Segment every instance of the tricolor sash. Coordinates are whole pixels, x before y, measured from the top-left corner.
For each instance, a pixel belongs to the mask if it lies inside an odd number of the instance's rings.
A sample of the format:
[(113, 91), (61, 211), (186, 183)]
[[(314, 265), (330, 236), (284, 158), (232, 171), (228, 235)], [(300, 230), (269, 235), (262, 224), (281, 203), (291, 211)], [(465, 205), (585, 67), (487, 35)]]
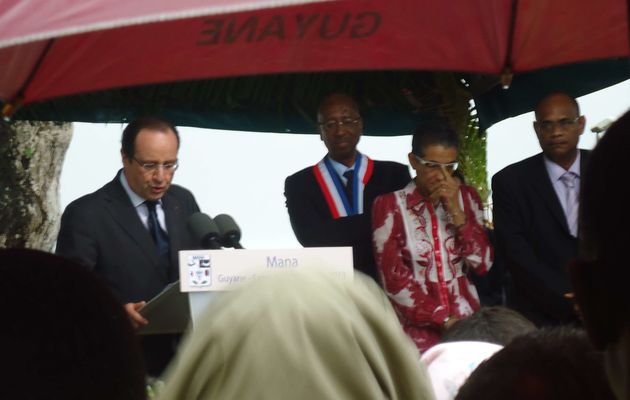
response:
[(353, 167), (354, 175), (351, 183), (353, 198), (349, 200), (345, 193), (343, 184), (327, 156), (323, 158), (320, 162), (313, 167), (315, 177), (321, 189), (328, 206), (331, 212), (333, 219), (337, 219), (343, 217), (362, 214), (364, 209), (364, 204), (363, 195), (365, 187), (371, 177), (373, 169), (373, 161), (361, 153), (357, 153), (356, 161)]

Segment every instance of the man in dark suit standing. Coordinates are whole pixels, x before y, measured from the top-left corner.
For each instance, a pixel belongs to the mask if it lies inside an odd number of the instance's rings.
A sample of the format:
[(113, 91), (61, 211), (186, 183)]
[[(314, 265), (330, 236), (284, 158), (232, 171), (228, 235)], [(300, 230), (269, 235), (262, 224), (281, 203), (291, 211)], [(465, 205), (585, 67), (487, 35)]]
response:
[(357, 103), (348, 95), (336, 93), (325, 98), (320, 104), (317, 117), (320, 136), (328, 150), (328, 154), (315, 166), (308, 167), (288, 177), (285, 182), (286, 203), (292, 227), (299, 242), (305, 247), (330, 246), (353, 246), (353, 255), (354, 267), (379, 281), (372, 253), (370, 214), (373, 200), (379, 195), (401, 189), (411, 180), (408, 167), (399, 163), (382, 161), (374, 161), (357, 151), (356, 147), (363, 131), (363, 123)]
[[(123, 131), (121, 152), (123, 167), (111, 182), (94, 192), (69, 203), (63, 214), (55, 253), (74, 259), (89, 268), (101, 277), (123, 304), (134, 326), (141, 327), (148, 323), (139, 312), (147, 300), (158, 294), (167, 284), (178, 279), (178, 250), (195, 247), (186, 227), (186, 217), (200, 210), (192, 194), (184, 188), (170, 184), (178, 164), (179, 135), (176, 128), (167, 122), (156, 118), (141, 118), (130, 123)], [(152, 375), (159, 375), (173, 354), (172, 339), (159, 336), (142, 338), (148, 372)]]
[(492, 179), (494, 223), (498, 248), (498, 256), (503, 258), (511, 274), (512, 286), (508, 294), (508, 303), (539, 326), (553, 325), (575, 321), (572, 303), (565, 297), (571, 290), (566, 269), (567, 263), (578, 255), (577, 222), (579, 198), (580, 177), (583, 173), (589, 152), (576, 148), (585, 125), (585, 118), (580, 115), (579, 106), (574, 98), (564, 93), (553, 93), (543, 98), (536, 107), (534, 127), (541, 147), (542, 153), (509, 166), (496, 174)]

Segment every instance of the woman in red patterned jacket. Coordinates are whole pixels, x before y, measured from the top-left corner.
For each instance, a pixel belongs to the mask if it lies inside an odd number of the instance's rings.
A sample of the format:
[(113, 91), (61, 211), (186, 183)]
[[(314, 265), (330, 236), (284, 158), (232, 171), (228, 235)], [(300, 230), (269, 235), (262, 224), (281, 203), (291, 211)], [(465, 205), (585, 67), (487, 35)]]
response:
[(493, 254), (483, 224), (483, 208), (480, 198), (474, 189), (461, 183), (453, 174), (457, 168), (457, 134), (443, 122), (432, 122), (420, 126), (414, 133), (409, 161), (417, 175), (404, 189), (377, 197), (374, 203), (372, 213), (373, 241), (376, 262), (382, 279), (383, 286), (395, 309), (406, 333), (413, 339), (420, 351), (424, 351), (438, 342), (442, 332), (457, 320), (469, 316), (480, 307), (478, 294), (466, 275), (471, 270), (478, 274), (485, 274), (492, 264)]

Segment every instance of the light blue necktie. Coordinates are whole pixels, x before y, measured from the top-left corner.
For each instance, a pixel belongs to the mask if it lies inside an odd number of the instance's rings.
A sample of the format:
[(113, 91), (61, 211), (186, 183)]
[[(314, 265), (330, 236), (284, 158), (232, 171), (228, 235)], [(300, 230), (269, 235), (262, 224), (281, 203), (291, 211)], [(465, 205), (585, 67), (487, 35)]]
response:
[(578, 191), (576, 187), (576, 179), (578, 176), (573, 172), (565, 172), (560, 178), (566, 188), (565, 205), (566, 205), (565, 214), (568, 226), (572, 236), (577, 237), (579, 201), (578, 196)]

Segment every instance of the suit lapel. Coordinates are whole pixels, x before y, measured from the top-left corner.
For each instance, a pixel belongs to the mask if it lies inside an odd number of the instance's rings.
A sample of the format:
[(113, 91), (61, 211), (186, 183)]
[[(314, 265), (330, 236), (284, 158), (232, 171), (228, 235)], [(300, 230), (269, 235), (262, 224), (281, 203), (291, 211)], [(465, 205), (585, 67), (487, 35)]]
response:
[(562, 206), (552, 185), (551, 180), (545, 166), (542, 153), (534, 159), (532, 178), (532, 183), (536, 191), (542, 199), (543, 203), (550, 209), (551, 213), (567, 234), (570, 234), (569, 228), (563, 211)]
[(384, 171), (382, 171), (379, 161), (374, 160), (372, 174), (370, 179), (365, 186), (364, 191), (364, 210), (371, 210), (373, 200), (379, 195), (383, 193), (381, 191), (383, 185), (382, 180), (383, 182), (382, 176)]
[(364, 212), (371, 209), (371, 203), (374, 199), (376, 197), (374, 193), (375, 191), (375, 182), (378, 178), (378, 173), (376, 172), (377, 168), (375, 163), (374, 169), (370, 180), (366, 184), (364, 188), (363, 195), (364, 208)]
[(158, 272), (166, 278), (165, 271), (160, 267), (160, 263), (155, 245), (148, 231), (142, 223), (126, 192), (120, 183), (118, 174), (115, 179), (107, 185), (105, 192), (105, 208), (112, 218), (129, 237), (130, 242), (138, 246)]

